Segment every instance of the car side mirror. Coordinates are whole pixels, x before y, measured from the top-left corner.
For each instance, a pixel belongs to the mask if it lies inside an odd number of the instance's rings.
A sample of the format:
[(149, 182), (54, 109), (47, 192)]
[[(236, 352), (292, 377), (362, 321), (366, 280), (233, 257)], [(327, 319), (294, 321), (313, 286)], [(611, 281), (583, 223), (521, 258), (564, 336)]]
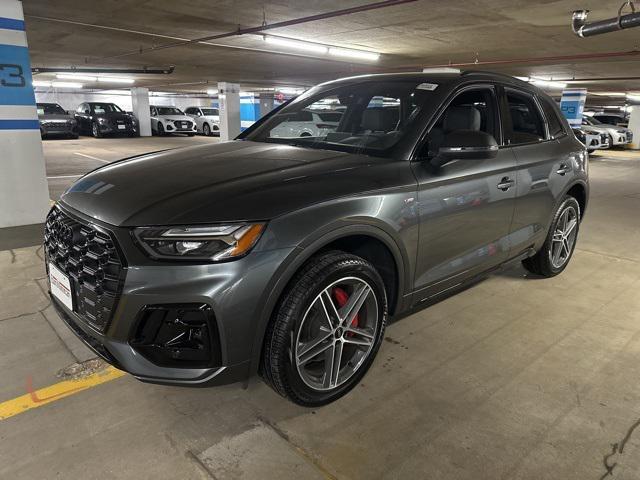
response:
[(88, 110), (84, 110), (84, 114), (88, 115), (90, 114), (90, 110), (86, 109)]
[(456, 130), (446, 135), (439, 149), (437, 154), (431, 161), (432, 165), (439, 167), (453, 160), (481, 160), (495, 158), (499, 150), (498, 144), (493, 136), (485, 132), (473, 130)]

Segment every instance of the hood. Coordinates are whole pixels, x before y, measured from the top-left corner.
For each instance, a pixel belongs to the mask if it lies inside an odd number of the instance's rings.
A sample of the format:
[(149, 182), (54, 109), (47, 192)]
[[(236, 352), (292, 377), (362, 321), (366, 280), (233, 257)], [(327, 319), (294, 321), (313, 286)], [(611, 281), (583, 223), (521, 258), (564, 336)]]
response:
[(71, 120), (74, 118), (73, 117), (67, 114), (43, 114), (45, 115), (40, 115), (37, 117), (41, 120), (46, 120), (44, 121), (53, 120), (65, 120), (63, 121)]
[(160, 120), (171, 121), (186, 121), (193, 122), (193, 118), (189, 117), (185, 115), (157, 115), (157, 116), (152, 117)]
[(597, 131), (601, 133), (605, 133), (610, 134), (617, 133), (618, 130), (622, 129), (622, 127), (616, 127), (609, 125), (601, 125), (593, 126), (589, 125), (587, 128)]
[(409, 162), (331, 151), (245, 141), (233, 141), (218, 144), (190, 147), (145, 155), (113, 163), (92, 172), (78, 180), (60, 199), (63, 203), (89, 216), (113, 225), (134, 226), (196, 224), (248, 220), (267, 220), (288, 212), (323, 201), (360, 192), (389, 188), (406, 182), (410, 171)]

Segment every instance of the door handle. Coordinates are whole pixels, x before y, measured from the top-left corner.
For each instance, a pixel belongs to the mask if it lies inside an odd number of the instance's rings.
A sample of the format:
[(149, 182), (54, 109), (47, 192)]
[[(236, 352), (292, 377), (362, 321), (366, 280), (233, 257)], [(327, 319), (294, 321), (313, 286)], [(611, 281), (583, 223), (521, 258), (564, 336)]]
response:
[(556, 172), (558, 174), (562, 176), (571, 171), (571, 168), (565, 164), (561, 164), (559, 168)]
[(514, 185), (515, 185), (515, 181), (510, 179), (509, 177), (503, 177), (499, 184), (498, 183), (497, 188), (503, 191), (506, 191)]

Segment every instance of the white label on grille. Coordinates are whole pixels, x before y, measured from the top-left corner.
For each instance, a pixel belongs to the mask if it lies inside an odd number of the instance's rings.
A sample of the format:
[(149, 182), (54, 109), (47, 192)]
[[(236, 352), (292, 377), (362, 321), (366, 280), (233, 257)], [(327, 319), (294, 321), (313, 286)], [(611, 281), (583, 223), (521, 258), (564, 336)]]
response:
[(69, 310), (73, 310), (73, 302), (69, 278), (53, 264), (49, 262), (49, 274), (50, 286), (52, 295), (65, 305)]

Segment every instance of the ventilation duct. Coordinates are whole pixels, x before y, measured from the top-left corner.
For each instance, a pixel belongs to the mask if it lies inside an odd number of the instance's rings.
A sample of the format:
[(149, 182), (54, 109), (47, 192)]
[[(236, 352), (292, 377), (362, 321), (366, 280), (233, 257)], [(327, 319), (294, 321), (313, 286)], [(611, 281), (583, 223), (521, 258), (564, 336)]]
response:
[[(620, 8), (618, 12), (618, 16), (610, 19), (598, 21), (589, 24), (585, 23), (590, 10), (578, 10), (573, 12), (572, 21), (572, 28), (574, 33), (581, 37), (588, 37), (621, 30), (640, 26), (640, 13), (636, 13), (633, 2), (625, 2)], [(622, 14), (623, 8), (628, 5), (631, 7), (632, 12), (625, 15)]]

